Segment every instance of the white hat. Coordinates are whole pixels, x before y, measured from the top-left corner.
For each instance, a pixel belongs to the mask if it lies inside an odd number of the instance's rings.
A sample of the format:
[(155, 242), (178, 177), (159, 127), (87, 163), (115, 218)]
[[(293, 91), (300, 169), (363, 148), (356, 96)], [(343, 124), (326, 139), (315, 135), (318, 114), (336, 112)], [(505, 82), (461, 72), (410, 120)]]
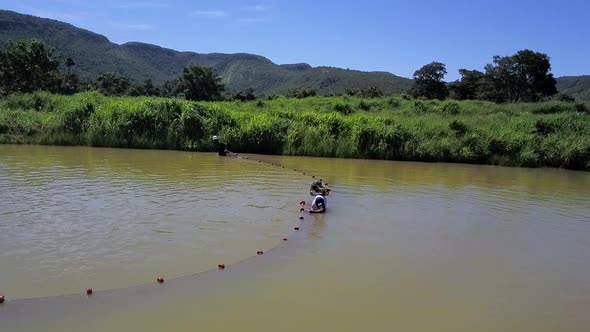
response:
[(214, 136), (213, 135), (212, 140), (218, 140), (218, 136)]

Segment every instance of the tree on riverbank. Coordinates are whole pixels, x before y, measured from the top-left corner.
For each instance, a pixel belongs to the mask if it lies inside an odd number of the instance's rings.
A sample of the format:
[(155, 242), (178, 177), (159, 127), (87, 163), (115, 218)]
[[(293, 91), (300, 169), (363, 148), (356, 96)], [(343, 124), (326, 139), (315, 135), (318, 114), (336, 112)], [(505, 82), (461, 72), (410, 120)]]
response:
[(198, 101), (208, 101), (221, 100), (223, 91), (225, 91), (225, 87), (221, 82), (221, 78), (216, 74), (212, 68), (208, 67), (191, 66), (184, 68), (183, 73), (178, 85), (178, 89), (182, 92), (187, 100)]
[(495, 56), (493, 63), (486, 66), (483, 84), (483, 90), (494, 91), (492, 95), (484, 95), (484, 99), (499, 102), (515, 102), (519, 101), (530, 102), (534, 102), (556, 94), (556, 81), (550, 72), (551, 68), (549, 57), (545, 54), (531, 51), (532, 50), (523, 50), (518, 52), (514, 55), (505, 57)]
[(102, 93), (108, 96), (120, 96), (127, 95), (130, 85), (129, 79), (126, 77), (117, 73), (109, 72), (102, 75), (96, 80), (95, 84), (95, 88)]
[(448, 97), (449, 92), (445, 82), (443, 81), (444, 77), (447, 73), (445, 65), (439, 62), (432, 62), (432, 63), (425, 65), (414, 73), (414, 82), (409, 92), (414, 98), (423, 97), (430, 99), (437, 99), (442, 100)]
[(480, 99), (498, 102), (535, 102), (557, 94), (556, 81), (550, 72), (551, 68), (549, 57), (545, 54), (527, 50), (522, 50), (511, 56), (494, 56), (492, 64), (485, 65), (485, 73), (473, 70), (460, 69), (461, 79), (454, 82), (449, 85), (453, 98), (462, 100), (467, 99)]
[(44, 43), (38, 40), (32, 40), (30, 41), (23, 41), (11, 42), (5, 50), (0, 52), (0, 94), (5, 95), (13, 93), (29, 93), (37, 91), (43, 91), (58, 92), (60, 85), (60, 75), (59, 71), (60, 59), (56, 54), (54, 49), (45, 45)]
[(482, 72), (475, 70), (459, 69), (459, 72), (462, 77), (458, 80), (449, 84), (449, 89), (451, 93), (451, 98), (459, 100), (473, 100), (479, 98), (482, 91), (482, 86), (484, 75)]

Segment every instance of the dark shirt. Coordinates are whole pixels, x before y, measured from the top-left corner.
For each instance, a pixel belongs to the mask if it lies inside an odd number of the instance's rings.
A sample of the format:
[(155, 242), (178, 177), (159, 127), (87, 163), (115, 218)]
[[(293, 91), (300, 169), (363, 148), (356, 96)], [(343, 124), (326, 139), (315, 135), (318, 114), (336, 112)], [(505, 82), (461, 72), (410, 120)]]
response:
[(314, 181), (313, 181), (310, 186), (310, 192), (314, 193), (315, 194), (325, 194), (327, 190), (327, 188), (323, 186), (323, 185), (322, 181), (316, 181), (318, 180)]
[(226, 146), (227, 145), (218, 141), (215, 142), (217, 151), (219, 156), (226, 156), (227, 151)]
[(321, 193), (322, 188), (320, 188), (320, 186), (314, 183), (314, 184), (311, 185), (310, 190), (312, 192), (317, 193)]

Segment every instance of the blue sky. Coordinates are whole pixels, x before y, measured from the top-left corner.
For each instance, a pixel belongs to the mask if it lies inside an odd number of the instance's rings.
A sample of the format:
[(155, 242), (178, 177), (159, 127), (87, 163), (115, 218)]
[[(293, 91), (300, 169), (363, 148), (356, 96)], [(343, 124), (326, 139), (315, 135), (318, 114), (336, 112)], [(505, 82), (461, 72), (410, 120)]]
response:
[(362, 1), (280, 0), (218, 0), (214, 1), (184, 0), (105, 0), (99, 1), (51, 0), (2, 0), (0, 8), (65, 21), (107, 36), (113, 42), (141, 41), (175, 49), (204, 53), (217, 52), (229, 53), (244, 52), (262, 55), (279, 64), (305, 62), (315, 66), (323, 65), (371, 71), (386, 71), (409, 78), (417, 68), (432, 61), (446, 63), (449, 74), (446, 80), (457, 79), (459, 68), (480, 69), (496, 55), (508, 55), (525, 48), (549, 54), (552, 60), (553, 72), (556, 76), (590, 74), (590, 46), (588, 34), (590, 30), (590, 1), (576, 0), (553, 1), (545, 0), (486, 1), (474, 0), (423, 1), (367, 0)]

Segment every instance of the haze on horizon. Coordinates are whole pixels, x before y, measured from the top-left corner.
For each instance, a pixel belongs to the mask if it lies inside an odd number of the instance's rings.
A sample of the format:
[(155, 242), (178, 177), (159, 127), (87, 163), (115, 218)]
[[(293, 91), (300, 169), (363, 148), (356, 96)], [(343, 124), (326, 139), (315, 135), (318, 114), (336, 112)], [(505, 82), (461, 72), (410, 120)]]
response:
[(343, 3), (338, 1), (236, 0), (202, 1), (174, 0), (115, 0), (93, 1), (59, 0), (33, 0), (23, 3), (17, 0), (5, 0), (0, 8), (63, 21), (104, 35), (117, 44), (133, 41), (150, 43), (177, 50), (204, 53), (251, 53), (264, 56), (279, 64), (305, 62), (315, 66), (330, 66), (368, 71), (385, 71), (410, 78), (415, 70), (432, 61), (439, 61), (447, 64), (447, 81), (458, 79), (458, 68), (482, 70), (485, 64), (490, 63), (494, 55), (509, 55), (526, 48), (545, 53), (551, 57), (553, 72), (556, 77), (590, 74), (590, 64), (587, 60), (590, 49), (586, 34), (590, 29), (586, 15), (590, 10), (590, 3), (581, 0), (555, 1), (548, 0), (486, 1), (451, 0), (447, 1), (426, 0), (412, 2), (400, 1), (368, 0), (361, 3)]

